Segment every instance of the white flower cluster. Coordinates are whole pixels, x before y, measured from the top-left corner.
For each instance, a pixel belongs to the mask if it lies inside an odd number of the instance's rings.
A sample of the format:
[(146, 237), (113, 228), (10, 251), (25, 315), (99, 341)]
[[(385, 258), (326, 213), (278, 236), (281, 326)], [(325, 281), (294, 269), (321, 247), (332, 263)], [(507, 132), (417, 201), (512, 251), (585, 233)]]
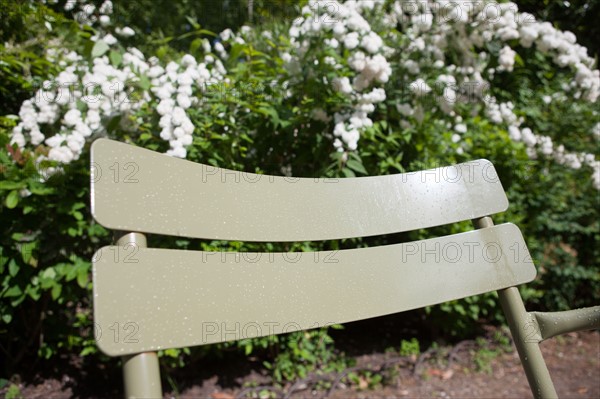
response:
[[(531, 157), (543, 156), (574, 169), (586, 165), (592, 168), (594, 184), (600, 189), (599, 164), (594, 155), (570, 153), (549, 137), (537, 134), (525, 126), (529, 124), (512, 102), (496, 100), (493, 84), (496, 74), (511, 74), (521, 63), (515, 43), (524, 48), (534, 48), (562, 69), (572, 71), (573, 79), (559, 92), (540, 98), (545, 105), (557, 99), (570, 99), (595, 103), (600, 95), (600, 73), (585, 48), (577, 44), (573, 33), (556, 30), (550, 23), (537, 21), (531, 14), (520, 13), (514, 3), (431, 0), (406, 1), (310, 0), (289, 28), (290, 46), (279, 51), (287, 72), (275, 78), (284, 85), (283, 96), (290, 99), (296, 91), (303, 92), (306, 76), (324, 87), (323, 93), (335, 93), (340, 101), (321, 104), (310, 112), (311, 117), (328, 125), (333, 134), (334, 146), (339, 151), (356, 150), (362, 132), (374, 123), (369, 117), (388, 96), (386, 85), (394, 72), (406, 95), (395, 107), (403, 119), (400, 123), (404, 129), (423, 122), (426, 112), (440, 112), (436, 116), (441, 124), (451, 131), (450, 139), (459, 154), (467, 147), (463, 138), (468, 129), (467, 119), (480, 115), (505, 128), (512, 140), (523, 143)], [(201, 61), (187, 54), (179, 61), (161, 67), (156, 59), (147, 61), (138, 50), (128, 49), (118, 67), (112, 66), (107, 57), (96, 58), (90, 66), (76, 54), (52, 48), (47, 51), (62, 68), (54, 86), (45, 85), (34, 98), (22, 104), (19, 124), (13, 132), (13, 141), (21, 146), (45, 144), (51, 147), (49, 158), (67, 162), (78, 157), (87, 137), (103, 130), (107, 120), (118, 117), (124, 122), (131, 122), (136, 111), (145, 103), (154, 106), (159, 117), (160, 137), (170, 143), (169, 155), (186, 157), (186, 146), (192, 142), (194, 127), (187, 112), (198, 105), (199, 88), (229, 80), (222, 60), (229, 59), (228, 48), (251, 40), (250, 28), (244, 26), (237, 34), (226, 28), (211, 45), (206, 39), (201, 45), (206, 54)], [(120, 40), (136, 33), (126, 27), (112, 29), (113, 6), (110, 0), (104, 1), (98, 10), (86, 0), (68, 0), (64, 6), (84, 23), (96, 27), (95, 41), (101, 40), (115, 50), (120, 48)], [(150, 81), (150, 88), (142, 91), (138, 104), (125, 102), (128, 84), (143, 78)], [(87, 84), (97, 87), (92, 91), (99, 101), (90, 103)], [(276, 41), (272, 32), (263, 32), (258, 37)], [(600, 136), (600, 124), (594, 128), (594, 136)], [(327, 75), (315, 71), (311, 68), (327, 69)], [(388, 87), (396, 92), (400, 87)]]
[(161, 130), (160, 137), (164, 140), (169, 141), (171, 148), (167, 154), (182, 158), (186, 158), (187, 152), (185, 147), (191, 144), (193, 140), (194, 125), (186, 113), (191, 106), (198, 104), (198, 98), (193, 96), (194, 88), (204, 88), (208, 85), (222, 80), (225, 71), (221, 62), (213, 57), (206, 57), (205, 61), (217, 64), (217, 68), (211, 71), (207, 67), (206, 62), (198, 63), (193, 56), (185, 54), (179, 63), (171, 62), (164, 68), (158, 65), (154, 66), (149, 70), (148, 75), (151, 79), (152, 91), (159, 101), (156, 111), (161, 115), (159, 123)]
[[(185, 158), (187, 154), (185, 147), (191, 144), (194, 125), (185, 111), (198, 102), (194, 92), (205, 90), (207, 85), (223, 81), (226, 71), (221, 61), (208, 54), (202, 63), (198, 63), (192, 55), (184, 55), (179, 62), (170, 62), (164, 69), (155, 57), (148, 60), (137, 48), (130, 48), (122, 54), (118, 66), (114, 66), (106, 55), (94, 58), (91, 64), (74, 52), (68, 52), (64, 48), (48, 47), (47, 58), (63, 69), (54, 79), (46, 81), (33, 97), (22, 104), (19, 114), (20, 121), (13, 131), (11, 142), (22, 148), (29, 143), (35, 146), (45, 144), (49, 149), (47, 157), (39, 157), (39, 161), (46, 159), (67, 163), (79, 158), (88, 139), (93, 135), (106, 134), (106, 127), (111, 119), (117, 118), (120, 123), (119, 128), (128, 131), (134, 131), (136, 127), (136, 112), (150, 103), (159, 115), (160, 137), (169, 142), (171, 148), (166, 153), (170, 155)], [(90, 39), (95, 42), (102, 41), (113, 48), (119, 43), (116, 37), (101, 29)], [(77, 5), (82, 13), (93, 9), (85, 0), (67, 1), (64, 9), (73, 10)], [(99, 8), (102, 17), (112, 13), (113, 5), (107, 0)], [(116, 34), (126, 38), (135, 32), (129, 28), (115, 28)], [(149, 80), (150, 88), (138, 89), (132, 97), (134, 89), (143, 79)], [(204, 51), (210, 51), (210, 44), (204, 43)]]
[(502, 71), (512, 72), (514, 65), (516, 52), (512, 50), (509, 46), (504, 46), (500, 51), (499, 60), (498, 58), (499, 66), (497, 70)]
[[(481, 12), (474, 18), (481, 23), (481, 37), (489, 36), (491, 32), (503, 41), (518, 39), (521, 45), (526, 48), (535, 45), (537, 49), (543, 53), (551, 55), (554, 63), (560, 67), (570, 67), (576, 74), (576, 79), (572, 82), (570, 89), (574, 90), (574, 98), (581, 97), (591, 102), (596, 101), (600, 94), (600, 71), (592, 69), (596, 60), (588, 56), (586, 48), (576, 43), (576, 36), (571, 32), (563, 32), (553, 27), (552, 23), (536, 21), (533, 15), (526, 13), (519, 13), (515, 3), (504, 3), (497, 6), (502, 15), (498, 17)], [(515, 53), (506, 45), (500, 53), (499, 63), (507, 71), (511, 71)]]
[[(124, 53), (121, 69), (114, 68), (106, 56), (95, 58), (91, 67), (76, 53), (50, 48), (48, 56), (51, 60), (58, 60), (58, 64), (64, 68), (53, 81), (46, 81), (33, 98), (24, 102), (19, 113), (21, 121), (13, 130), (12, 142), (24, 147), (28, 141), (35, 146), (44, 142), (49, 148), (48, 159), (67, 163), (79, 158), (87, 139), (94, 133), (103, 133), (105, 126), (102, 122), (118, 115), (122, 117), (122, 128), (129, 129), (126, 116), (131, 115), (140, 108), (143, 102), (149, 100), (149, 96), (145, 95), (138, 101), (132, 101), (127, 90), (128, 84), (139, 80), (139, 74), (149, 69), (149, 65), (145, 62), (143, 54), (133, 47)], [(57, 134), (53, 126), (59, 119), (60, 123)], [(49, 130), (55, 134), (47, 138), (44, 130)]]
[[(466, 131), (466, 125), (462, 124), (462, 117), (454, 112), (456, 102), (480, 103), (488, 120), (507, 127), (511, 139), (526, 144), (530, 157), (537, 157), (539, 153), (571, 168), (579, 168), (583, 163), (594, 169), (594, 183), (600, 190), (600, 183), (597, 178), (598, 161), (590, 154), (575, 154), (565, 152), (564, 146), (555, 146), (550, 137), (537, 135), (528, 128), (521, 128), (525, 120), (516, 116), (514, 106), (511, 102), (499, 103), (491, 93), (493, 89), (491, 82), (497, 72), (513, 72), (517, 53), (510, 45), (511, 41), (518, 40), (521, 46), (528, 48), (535, 45), (539, 51), (550, 56), (552, 61), (560, 68), (570, 67), (574, 74), (574, 79), (565, 89), (573, 98), (596, 103), (600, 92), (600, 73), (594, 66), (595, 61), (587, 55), (587, 50), (576, 43), (573, 33), (559, 31), (549, 23), (536, 21), (532, 15), (518, 12), (518, 8), (514, 3), (478, 2), (454, 2), (440, 1), (396, 2), (390, 5), (391, 12), (382, 18), (388, 24), (401, 24), (403, 32), (398, 35), (397, 43), (408, 43), (403, 47), (398, 48), (393, 57), (398, 59), (398, 65), (409, 79), (407, 83), (408, 91), (414, 96), (411, 102), (396, 105), (398, 112), (409, 119), (401, 124), (406, 127), (410, 126), (410, 119), (421, 122), (423, 109), (420, 103), (427, 100), (433, 93), (440, 110), (453, 120), (446, 125), (454, 127), (453, 142), (458, 144), (457, 152), (463, 152), (461, 135)], [(489, 68), (494, 56), (486, 51), (486, 44), (495, 40), (502, 47), (497, 55), (497, 68)], [(458, 53), (461, 65), (447, 63), (448, 53)], [(440, 71), (434, 83), (431, 79), (431, 72), (418, 76), (425, 70), (432, 69)], [(553, 97), (547, 96), (543, 100), (547, 105)], [(430, 111), (435, 111), (428, 102)]]
[[(375, 105), (386, 99), (385, 89), (375, 86), (385, 84), (391, 75), (391, 67), (384, 55), (386, 51), (382, 38), (374, 31), (361, 13), (373, 10), (381, 5), (384, 1), (349, 1), (342, 3), (335, 1), (319, 1), (311, 0), (302, 10), (302, 16), (294, 21), (289, 32), (296, 57), (287, 52), (282, 54), (282, 58), (286, 63), (291, 76), (296, 75), (303, 64), (318, 61), (304, 59), (310, 46), (315, 43), (324, 44), (342, 55), (344, 51), (350, 51), (350, 56), (347, 61), (353, 75), (336, 77), (330, 83), (333, 89), (349, 100), (351, 105), (333, 113), (335, 126), (333, 132), (335, 138), (334, 145), (340, 152), (345, 149), (356, 150), (361, 130), (372, 125), (372, 120), (367, 116), (375, 110)], [(314, 119), (328, 121), (331, 117), (321, 109), (313, 111)], [(343, 68), (331, 57), (325, 61), (336, 70)]]

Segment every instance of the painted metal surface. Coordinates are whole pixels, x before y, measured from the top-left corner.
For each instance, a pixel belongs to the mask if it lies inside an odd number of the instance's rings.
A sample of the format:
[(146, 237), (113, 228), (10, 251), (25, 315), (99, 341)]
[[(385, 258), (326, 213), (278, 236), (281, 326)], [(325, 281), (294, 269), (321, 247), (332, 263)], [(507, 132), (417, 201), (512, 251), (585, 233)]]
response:
[[(518, 288), (514, 286), (498, 290), (499, 300), (506, 318), (529, 384), (534, 397), (539, 398), (550, 399), (557, 398), (557, 394), (547, 367), (544, 360), (539, 344), (539, 340), (534, 335), (538, 333), (537, 325), (535, 317), (529, 313), (527, 313)], [(479, 219), (473, 220), (473, 226), (481, 231), (489, 229), (494, 227), (491, 217), (484, 217)]]
[(228, 253), (139, 248), (132, 245), (105, 247), (96, 254), (93, 268), (94, 318), (101, 333), (97, 340), (100, 349), (108, 355), (115, 356), (167, 348), (199, 345), (312, 328), (334, 323), (346, 322), (408, 310), (521, 284), (533, 280), (536, 273), (519, 229), (510, 223), (489, 228), (433, 239), (394, 245), (329, 252), (299, 253)]
[(595, 307), (583, 308), (557, 312), (531, 312), (531, 315), (536, 319), (539, 330), (540, 341), (562, 334), (571, 332), (600, 329), (600, 305)]
[[(162, 390), (158, 357), (155, 352), (144, 352), (122, 357), (124, 389), (125, 397), (129, 399), (140, 398), (162, 398)], [(129, 233), (122, 235), (115, 234), (117, 246), (122, 247), (127, 247), (132, 244), (137, 248), (143, 248), (147, 246), (147, 241), (145, 236), (140, 233)], [(120, 330), (117, 328), (114, 330), (116, 339), (119, 339)], [(101, 334), (100, 330), (96, 329), (96, 339), (101, 338)]]
[(105, 139), (98, 139), (92, 145), (92, 213), (99, 223), (110, 229), (200, 238), (272, 242), (318, 240), (368, 236), (413, 230), (468, 220), (504, 211), (508, 205), (506, 196), (492, 164), (484, 159), (458, 165), (413, 173), (346, 179), (300, 179), (251, 174), (216, 168), (166, 156), (152, 151)]
[(154, 352), (145, 352), (143, 353), (123, 357), (123, 368), (124, 390), (125, 398), (130, 399), (156, 399), (163, 398), (160, 374), (158, 355)]

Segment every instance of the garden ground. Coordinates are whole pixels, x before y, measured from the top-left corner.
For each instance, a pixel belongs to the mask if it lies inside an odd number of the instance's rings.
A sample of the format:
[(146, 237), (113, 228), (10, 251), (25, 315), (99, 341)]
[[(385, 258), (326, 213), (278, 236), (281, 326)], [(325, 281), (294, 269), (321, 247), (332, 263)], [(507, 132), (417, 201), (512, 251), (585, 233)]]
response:
[[(373, 323), (361, 324), (352, 323), (336, 340), (336, 346), (341, 348), (356, 362), (353, 367), (340, 372), (318, 376), (312, 375), (282, 387), (275, 387), (257, 357), (246, 358), (236, 353), (227, 354), (220, 360), (214, 359), (208, 364), (176, 370), (163, 383), (166, 398), (192, 398), (233, 399), (239, 397), (344, 398), (400, 398), (423, 397), (458, 398), (528, 398), (532, 396), (514, 346), (507, 339), (501, 340), (505, 330), (488, 327), (485, 339), (461, 341), (452, 345), (434, 346), (418, 355), (401, 356), (397, 351), (379, 349), (386, 345), (386, 337), (375, 345), (364, 339), (365, 332), (373, 327)], [(104, 398), (121, 396), (121, 376), (117, 367), (110, 367), (106, 364), (89, 364), (80, 358), (64, 359), (66, 366), (61, 368), (56, 361), (46, 370), (41, 369), (30, 377), (14, 376), (11, 382), (0, 390), (1, 397), (45, 398)], [(541, 346), (560, 398), (600, 398), (600, 331), (569, 334), (546, 341)]]

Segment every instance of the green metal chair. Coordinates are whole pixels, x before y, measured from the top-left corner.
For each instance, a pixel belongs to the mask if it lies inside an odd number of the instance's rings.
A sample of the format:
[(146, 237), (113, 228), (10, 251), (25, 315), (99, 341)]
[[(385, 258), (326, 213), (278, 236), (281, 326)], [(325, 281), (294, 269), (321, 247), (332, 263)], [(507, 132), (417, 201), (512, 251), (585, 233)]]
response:
[[(405, 311), (497, 290), (534, 397), (550, 398), (557, 396), (538, 344), (543, 340), (565, 332), (600, 328), (600, 307), (552, 313), (527, 312), (516, 286), (532, 281), (537, 273), (519, 229), (513, 224), (494, 225), (490, 215), (507, 210), (508, 200), (491, 162), (482, 160), (413, 173), (346, 179), (288, 178), (237, 172), (190, 162), (111, 140), (99, 139), (92, 144), (92, 213), (97, 222), (120, 233), (115, 245), (99, 249), (93, 260), (94, 313), (97, 345), (107, 356), (123, 356), (125, 397), (162, 397), (157, 351), (295, 331)], [(471, 219), (476, 230), (445, 237), (378, 247), (308, 253), (226, 253), (147, 248), (145, 233), (213, 239), (271, 242), (323, 240), (380, 235), (449, 224)]]

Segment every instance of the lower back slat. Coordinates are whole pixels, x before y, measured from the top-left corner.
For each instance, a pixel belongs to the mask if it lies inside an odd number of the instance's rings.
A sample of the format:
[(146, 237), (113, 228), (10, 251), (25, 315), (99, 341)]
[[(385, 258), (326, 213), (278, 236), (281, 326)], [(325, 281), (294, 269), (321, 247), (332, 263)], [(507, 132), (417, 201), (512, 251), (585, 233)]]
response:
[(530, 282), (535, 276), (535, 269), (518, 228), (510, 223), (493, 227), (441, 238), (387, 246), (328, 252), (298, 253), (224, 253), (124, 247), (104, 247), (96, 255), (93, 269), (94, 279), (94, 311), (98, 344), (102, 351), (112, 356), (169, 348), (199, 345), (306, 329), (400, 312)]

